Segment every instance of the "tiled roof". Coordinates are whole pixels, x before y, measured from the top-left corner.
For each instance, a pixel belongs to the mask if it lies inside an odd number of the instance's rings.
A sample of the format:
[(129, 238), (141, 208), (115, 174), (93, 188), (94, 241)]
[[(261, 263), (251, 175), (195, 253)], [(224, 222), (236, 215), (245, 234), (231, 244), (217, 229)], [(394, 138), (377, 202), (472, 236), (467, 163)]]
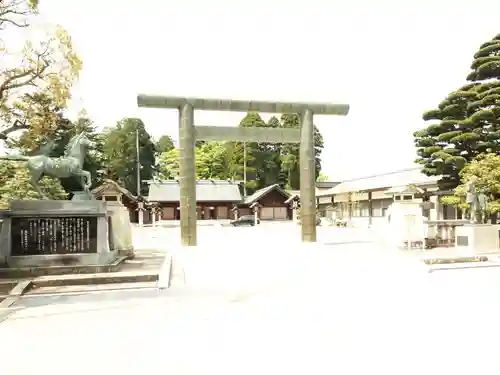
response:
[(280, 187), (279, 184), (274, 184), (258, 190), (256, 191), (251, 195), (245, 198), (243, 203), (246, 204), (250, 205), (250, 204), (254, 203), (267, 194), (271, 191), (275, 189), (279, 191), (281, 193), (286, 197), (290, 197), (290, 193), (289, 193)]
[(421, 166), (409, 169), (401, 170), (389, 173), (348, 180), (343, 182), (331, 189), (321, 192), (320, 196), (332, 195), (353, 192), (359, 192), (363, 191), (381, 189), (407, 185), (412, 184), (417, 186), (435, 184), (440, 178), (440, 176), (427, 176), (421, 173)]
[(341, 183), (340, 181), (316, 181), (316, 188), (323, 189), (333, 188), (334, 187)]
[[(196, 198), (197, 202), (238, 202), (242, 200), (238, 182), (222, 180), (198, 180), (196, 183)], [(148, 200), (154, 202), (180, 202), (180, 185), (178, 181), (173, 180), (169, 181), (154, 182), (150, 183)]]

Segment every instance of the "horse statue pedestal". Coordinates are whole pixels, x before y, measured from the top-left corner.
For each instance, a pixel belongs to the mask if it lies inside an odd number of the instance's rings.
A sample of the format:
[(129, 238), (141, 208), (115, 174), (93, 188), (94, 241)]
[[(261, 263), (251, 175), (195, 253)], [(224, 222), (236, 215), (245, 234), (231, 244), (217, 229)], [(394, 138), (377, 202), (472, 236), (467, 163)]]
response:
[(71, 201), (86, 201), (95, 200), (95, 199), (90, 192), (80, 191), (79, 191), (72, 192), (73, 196), (72, 195)]
[(469, 255), (474, 255), (497, 252), (500, 248), (500, 225), (492, 224), (477, 224), (471, 223), (461, 226), (457, 226), (455, 230), (455, 246), (460, 249), (465, 250)]
[(98, 201), (30, 200), (11, 201), (9, 210), (3, 212), (3, 223), (0, 233), (0, 259), (3, 259), (7, 266), (15, 268), (30, 267), (96, 265), (108, 265), (117, 259), (117, 251), (110, 250), (109, 242), (109, 219), (106, 202)]
[(132, 227), (130, 221), (130, 215), (128, 209), (120, 201), (106, 201), (108, 213), (110, 219), (109, 221), (110, 225), (109, 229), (110, 233), (110, 247), (112, 250), (116, 250), (119, 256), (125, 256), (128, 258), (133, 258), (135, 253), (134, 252), (132, 237)]

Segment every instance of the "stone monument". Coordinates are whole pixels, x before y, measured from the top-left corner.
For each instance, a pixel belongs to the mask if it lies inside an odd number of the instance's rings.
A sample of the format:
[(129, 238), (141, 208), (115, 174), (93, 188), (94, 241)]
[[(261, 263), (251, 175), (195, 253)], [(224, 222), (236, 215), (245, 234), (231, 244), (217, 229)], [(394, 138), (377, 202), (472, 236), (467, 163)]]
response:
[(388, 217), (389, 235), (392, 242), (399, 248), (403, 247), (409, 249), (416, 247), (424, 247), (425, 237), (425, 230), (424, 219), (421, 207), (421, 202), (414, 195), (422, 194), (423, 190), (412, 184), (401, 187), (390, 188), (387, 193), (392, 195), (394, 201), (389, 208), (387, 213)]
[[(13, 155), (1, 156), (0, 159), (24, 161), (31, 176), (30, 182), (43, 198), (43, 200), (20, 200), (12, 201), (8, 210), (1, 212), (3, 222), (0, 234), (0, 261), (10, 267), (38, 267), (60, 265), (101, 265), (108, 264), (117, 258), (117, 252), (109, 248), (109, 219), (106, 202), (93, 200), (89, 189), (91, 184), (91, 174), (82, 168), (87, 149), (92, 143), (83, 132), (71, 138), (66, 146), (64, 156), (57, 158), (50, 158), (46, 152), (33, 156), (21, 156)], [(71, 201), (50, 200), (37, 183), (45, 175), (60, 178), (73, 176), (78, 178), (83, 190), (79, 195), (79, 199)], [(81, 198), (87, 196), (87, 201)]]
[(3, 222), (0, 234), (0, 257), (8, 267), (34, 267), (60, 265), (91, 265), (108, 264), (116, 258), (116, 252), (109, 249), (108, 217), (105, 203), (97, 201), (87, 201), (21, 200), (11, 201), (10, 210), (2, 212)]
[(458, 248), (463, 249), (474, 255), (492, 252), (497, 252), (500, 247), (500, 225), (486, 223), (487, 219), (488, 200), (486, 195), (481, 189), (478, 193), (477, 185), (477, 177), (473, 176), (466, 184), (467, 189), (466, 200), (470, 207), (469, 212), (469, 224), (455, 228), (455, 244)]

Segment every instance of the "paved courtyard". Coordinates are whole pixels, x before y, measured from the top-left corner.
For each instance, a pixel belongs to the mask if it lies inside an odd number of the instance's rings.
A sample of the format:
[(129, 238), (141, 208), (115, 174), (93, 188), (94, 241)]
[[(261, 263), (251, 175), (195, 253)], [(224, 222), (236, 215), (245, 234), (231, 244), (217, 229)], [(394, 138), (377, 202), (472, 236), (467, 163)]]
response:
[(367, 230), (320, 228), (318, 244), (299, 245), (300, 228), (293, 224), (265, 224), (255, 228), (199, 227), (199, 249), (180, 251), (178, 247), (178, 229), (137, 229), (133, 236), (137, 247), (154, 248), (173, 253), (175, 261), (184, 267), (185, 286), (178, 281), (167, 291), (148, 290), (99, 293), (71, 296), (26, 297), (14, 306), (15, 312), (0, 324), (0, 339), (2, 343), (2, 374), (118, 373), (181, 374), (235, 374), (277, 373), (354, 374), (382, 372), (392, 374), (453, 374), (458, 373), (499, 374), (500, 358), (495, 344), (500, 331), (496, 322), (500, 312), (500, 268), (443, 271), (431, 273), (414, 257), (394, 249), (380, 241), (380, 236)]

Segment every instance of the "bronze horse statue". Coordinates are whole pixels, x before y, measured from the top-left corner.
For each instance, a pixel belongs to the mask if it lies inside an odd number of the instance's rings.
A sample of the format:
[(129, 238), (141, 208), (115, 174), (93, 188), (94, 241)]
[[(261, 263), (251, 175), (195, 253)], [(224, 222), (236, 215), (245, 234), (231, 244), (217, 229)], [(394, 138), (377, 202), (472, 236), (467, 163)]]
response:
[[(93, 146), (93, 142), (88, 139), (86, 133), (82, 132), (72, 137), (65, 147), (65, 151), (63, 156), (57, 158), (49, 157), (47, 150), (41, 148), (41, 154), (33, 156), (11, 155), (0, 156), (0, 160), (27, 161), (26, 167), (29, 171), (31, 176), (30, 183), (41, 196), (45, 199), (49, 199), (40, 187), (38, 183), (43, 176), (49, 176), (59, 178), (67, 178), (73, 176), (77, 177), (85, 193), (90, 197), (91, 175), (89, 171), (83, 170), (83, 165), (87, 149)], [(53, 147), (54, 143), (49, 141), (48, 147)]]

